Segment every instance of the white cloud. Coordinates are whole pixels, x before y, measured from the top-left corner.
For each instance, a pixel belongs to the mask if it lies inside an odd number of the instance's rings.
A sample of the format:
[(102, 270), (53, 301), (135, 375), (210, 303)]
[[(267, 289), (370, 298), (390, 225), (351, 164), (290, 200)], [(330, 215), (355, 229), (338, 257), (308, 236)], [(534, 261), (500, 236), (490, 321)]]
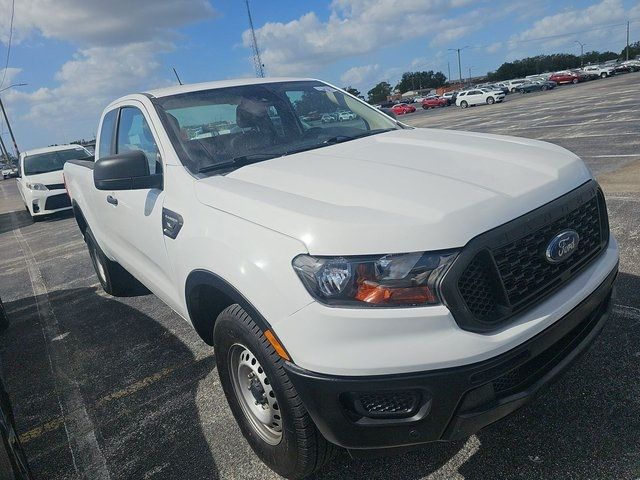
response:
[(354, 86), (361, 87), (374, 81), (379, 72), (380, 68), (378, 64), (372, 64), (370, 65), (366, 65), (353, 67), (346, 71), (341, 77), (342, 84), (345, 86)]
[[(540, 49), (573, 45), (577, 38), (584, 42), (601, 43), (612, 35), (620, 35), (624, 32), (622, 28), (615, 30), (609, 25), (624, 22), (629, 18), (640, 15), (640, 4), (637, 4), (629, 10), (626, 10), (621, 0), (603, 0), (583, 8), (571, 7), (561, 12), (541, 18), (533, 23), (532, 27), (517, 35), (512, 36), (509, 41), (509, 46), (512, 50), (530, 44)], [(579, 32), (574, 35), (564, 35), (571, 32)]]
[[(187, 24), (213, 16), (216, 12), (207, 0), (20, 0), (16, 4), (14, 27), (14, 41), (19, 42), (37, 36), (70, 42), (79, 47), (73, 57), (63, 64), (48, 86), (30, 85), (31, 92), (13, 89), (6, 94), (7, 103), (12, 109), (12, 115), (25, 131), (33, 132), (33, 124), (39, 126), (38, 135), (56, 142), (63, 141), (57, 137), (60, 128), (65, 127), (68, 136), (89, 136), (96, 126), (101, 111), (112, 100), (124, 94), (142, 90), (163, 84), (159, 55), (171, 51), (178, 36), (176, 29)], [(8, 36), (8, 21), (0, 20), (0, 42), (6, 43)], [(0, 0), (0, 12), (9, 12), (11, 0)], [(14, 72), (11, 79), (19, 79), (19, 72)], [(43, 129), (49, 131), (49, 136), (42, 134)]]
[[(481, 7), (462, 9), (458, 7), (472, 2), (465, 0), (334, 0), (331, 4), (331, 13), (328, 21), (323, 21), (313, 12), (306, 13), (297, 19), (286, 23), (274, 22), (266, 24), (256, 31), (263, 60), (270, 75), (311, 74), (338, 60), (372, 52), (393, 44), (398, 44), (410, 39), (414, 40), (429, 36), (434, 44), (452, 42), (483, 25), (478, 20), (482, 18)], [(252, 42), (249, 31), (244, 31), (243, 44), (248, 48)]]
[[(214, 15), (214, 9), (207, 0), (40, 0), (17, 0), (15, 4), (14, 30), (17, 42), (36, 32), (48, 38), (52, 38), (90, 45), (113, 45), (144, 41), (157, 38), (166, 39), (168, 31), (183, 25)], [(3, 19), (0, 29), (0, 41), (6, 43), (9, 22)], [(0, 0), (0, 12), (10, 12), (11, 0)]]
[(4, 83), (0, 84), (0, 87), (4, 88), (12, 84), (16, 78), (23, 69), (10, 67), (6, 69), (2, 68), (0, 70), (0, 83), (4, 77)]

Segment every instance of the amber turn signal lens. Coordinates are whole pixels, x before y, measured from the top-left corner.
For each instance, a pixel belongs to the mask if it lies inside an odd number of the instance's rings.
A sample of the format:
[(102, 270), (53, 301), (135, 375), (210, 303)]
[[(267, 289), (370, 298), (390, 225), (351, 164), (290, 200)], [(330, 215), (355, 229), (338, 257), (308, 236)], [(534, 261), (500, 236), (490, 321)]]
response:
[(270, 330), (265, 330), (264, 334), (267, 339), (278, 355), (283, 359), (287, 361), (291, 361), (291, 359), (286, 351), (277, 338)]
[(373, 282), (363, 281), (359, 286), (355, 297), (357, 300), (373, 304), (380, 304), (400, 302), (404, 304), (413, 304), (434, 303), (437, 299), (433, 292), (426, 286), (419, 286), (392, 288), (388, 287)]

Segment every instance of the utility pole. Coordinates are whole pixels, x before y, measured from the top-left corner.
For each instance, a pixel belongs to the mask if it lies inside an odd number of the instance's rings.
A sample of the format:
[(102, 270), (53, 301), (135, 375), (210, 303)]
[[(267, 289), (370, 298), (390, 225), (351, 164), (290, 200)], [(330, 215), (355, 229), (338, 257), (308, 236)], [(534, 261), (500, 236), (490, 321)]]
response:
[(576, 40), (575, 43), (579, 45), (581, 49), (581, 54), (580, 58), (581, 62), (581, 68), (583, 65), (584, 47), (586, 46), (586, 44)]
[(447, 64), (448, 70), (448, 74), (447, 78), (448, 82), (451, 82), (451, 74), (450, 67), (450, 63), (448, 60)]
[(458, 48), (451, 48), (447, 50), (452, 51), (456, 51), (457, 53), (459, 72), (459, 79), (460, 85), (461, 87), (463, 82), (462, 80), (461, 59), (460, 52), (465, 49), (469, 47), (470, 46), (464, 46), (466, 47)]
[(629, 58), (629, 46), (630, 26), (630, 21), (627, 22), (626, 37), (626, 59), (628, 62)]
[(469, 85), (471, 85), (471, 71), (473, 67), (468, 67), (469, 79)]
[(257, 77), (261, 78), (265, 77), (264, 69), (264, 65), (262, 63), (259, 50), (256, 36), (249, 5), (249, 0), (245, 0), (246, 7), (247, 11), (249, 24), (251, 32), (254, 66)]
[(6, 162), (9, 163), (9, 156), (6, 147), (2, 138), (1, 131), (0, 134), (0, 154), (4, 155)]
[(2, 102), (2, 100), (0, 97), (0, 109), (1, 109), (11, 137), (16, 154), (19, 157), (20, 154), (16, 140), (14, 135), (8, 118), (6, 112), (5, 108)]

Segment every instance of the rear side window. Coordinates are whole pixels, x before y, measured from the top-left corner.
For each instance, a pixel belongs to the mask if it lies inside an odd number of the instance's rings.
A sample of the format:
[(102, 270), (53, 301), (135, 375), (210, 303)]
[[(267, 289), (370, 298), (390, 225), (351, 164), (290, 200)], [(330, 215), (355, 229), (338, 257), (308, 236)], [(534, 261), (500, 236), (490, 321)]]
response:
[(115, 122), (116, 118), (116, 110), (110, 111), (104, 116), (100, 133), (100, 141), (98, 149), (98, 153), (97, 158), (101, 158), (112, 154), (111, 148)]

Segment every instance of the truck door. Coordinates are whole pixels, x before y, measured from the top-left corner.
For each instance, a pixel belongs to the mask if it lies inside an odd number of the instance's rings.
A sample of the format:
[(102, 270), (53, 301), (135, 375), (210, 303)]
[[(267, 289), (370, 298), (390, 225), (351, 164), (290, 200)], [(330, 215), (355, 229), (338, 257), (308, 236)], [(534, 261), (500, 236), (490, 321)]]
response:
[[(172, 274), (165, 247), (162, 225), (162, 213), (165, 193), (162, 189), (154, 188), (123, 190), (108, 192), (111, 221), (109, 223), (116, 228), (112, 233), (118, 250), (117, 256), (122, 265), (171, 306), (176, 302), (176, 293), (171, 280)], [(151, 173), (162, 173), (163, 169), (162, 153), (158, 146), (157, 136), (152, 129), (143, 105), (137, 103), (121, 107), (119, 112), (115, 143), (115, 154), (138, 150), (145, 152)]]

